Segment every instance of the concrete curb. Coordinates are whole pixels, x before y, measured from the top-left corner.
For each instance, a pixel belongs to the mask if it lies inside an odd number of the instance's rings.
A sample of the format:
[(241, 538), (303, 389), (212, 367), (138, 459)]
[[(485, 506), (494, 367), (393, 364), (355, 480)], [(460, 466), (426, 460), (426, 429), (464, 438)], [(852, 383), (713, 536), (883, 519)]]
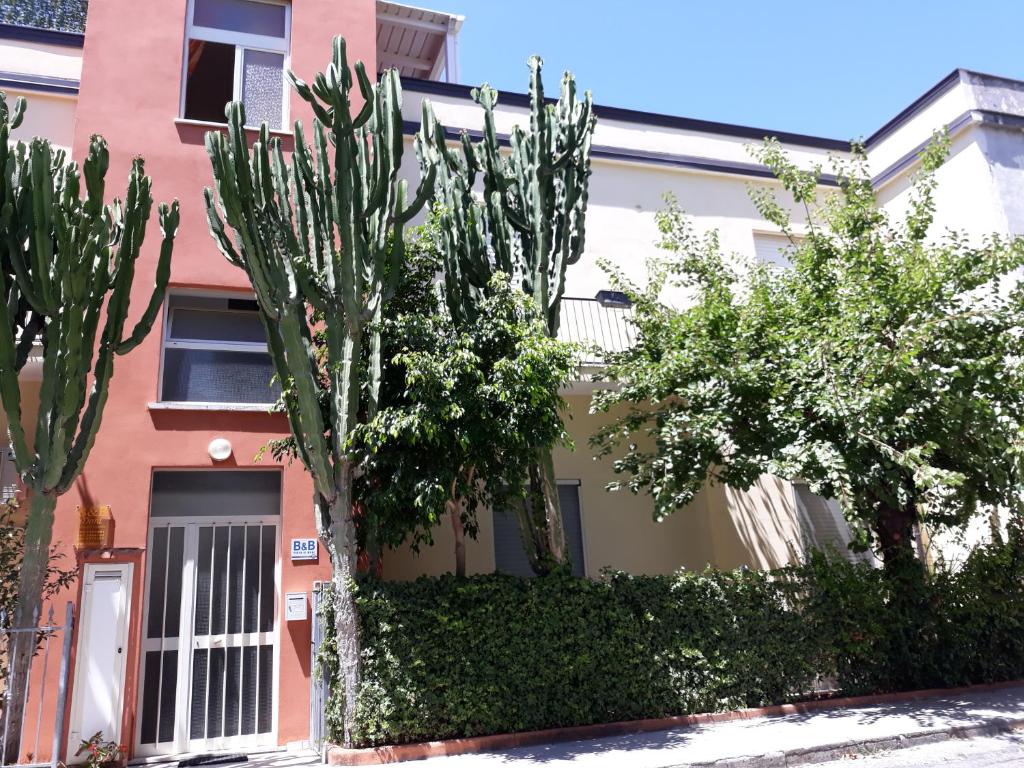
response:
[[(630, 721), (625, 721), (425, 742), (352, 749), (329, 745), (324, 749), (324, 763), (335, 766), (376, 765), (561, 742), (588, 740), (739, 720), (877, 705), (971, 692), (991, 691), (1020, 686), (1024, 681), (1015, 680), (955, 688), (922, 690), (818, 700), (739, 710)], [(712, 766), (716, 768), (770, 768), (794, 766), (830, 759), (819, 755), (834, 753), (838, 756), (856, 751), (859, 745), (870, 745), (871, 740), (807, 748), (807, 753), (816, 756), (796, 763), (798, 752), (735, 758), (716, 762), (692, 764), (693, 768)], [(999, 724), (1004, 730), (1024, 727), (1024, 723), (997, 718), (976, 725), (921, 731), (912, 735), (879, 740), (885, 742), (900, 738), (924, 744), (919, 739), (926, 735), (962, 733)], [(884, 746), (875, 750), (893, 749), (898, 747)], [(962, 735), (942, 738), (970, 738)]]
[(841, 760), (853, 756), (858, 757), (904, 749), (952, 740), (957, 740), (1004, 734), (1024, 728), (1024, 719), (1008, 720), (1004, 718), (995, 718), (970, 726), (952, 726), (928, 729), (912, 734), (849, 741), (749, 756), (726, 758), (718, 760), (673, 765), (665, 768), (790, 768)]

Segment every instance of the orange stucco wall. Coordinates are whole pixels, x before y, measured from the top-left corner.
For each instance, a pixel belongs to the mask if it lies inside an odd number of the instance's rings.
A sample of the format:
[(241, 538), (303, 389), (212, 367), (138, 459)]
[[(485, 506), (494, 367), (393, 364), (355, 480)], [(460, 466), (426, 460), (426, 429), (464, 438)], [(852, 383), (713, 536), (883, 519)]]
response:
[[(223, 260), (207, 232), (201, 191), (211, 178), (203, 143), (204, 128), (177, 123), (187, 0), (140, 2), (133, 0), (97, 0), (89, 5), (80, 93), (74, 132), (73, 157), (83, 158), (91, 134), (102, 133), (112, 148), (107, 193), (123, 196), (131, 158), (144, 156), (157, 203), (179, 198), (182, 216), (172, 266), (171, 286), (246, 291), (246, 276)], [(72, 563), (82, 559), (73, 549), (77, 531), (76, 506), (110, 505), (115, 521), (114, 545), (120, 557), (136, 562), (122, 743), (134, 744), (141, 621), (151, 480), (154, 467), (212, 467), (206, 448), (214, 437), (228, 438), (234, 447), (233, 457), (221, 465), (274, 467), (270, 457), (257, 466), (253, 458), (268, 440), (288, 432), (284, 418), (263, 413), (155, 411), (146, 406), (157, 398), (161, 329), (159, 322), (142, 345), (115, 363), (115, 373), (101, 429), (81, 479), (59, 502), (54, 539)], [(331, 36), (342, 33), (347, 39), (351, 60), (362, 59), (375, 72), (375, 0), (303, 0), (292, 5), (291, 68), (308, 80), (329, 61)], [(308, 739), (308, 718), (310, 622), (284, 622), (281, 603), (278, 743)], [(283, 467), (281, 549), (284, 553), (291, 538), (315, 535), (310, 483), (300, 464)], [(138, 269), (128, 324), (133, 324), (151, 292), (159, 236), (155, 211)], [(302, 565), (283, 558), (281, 592), (309, 590), (313, 581), (330, 575), (325, 553), (318, 562)], [(289, 117), (309, 122), (310, 112), (292, 95)], [(66, 600), (78, 600), (79, 584), (54, 600), (60, 616)], [(45, 718), (41, 743), (48, 746), (53, 724)], [(57, 669), (51, 666), (48, 683), (55, 684)], [(36, 759), (50, 759), (46, 748)]]

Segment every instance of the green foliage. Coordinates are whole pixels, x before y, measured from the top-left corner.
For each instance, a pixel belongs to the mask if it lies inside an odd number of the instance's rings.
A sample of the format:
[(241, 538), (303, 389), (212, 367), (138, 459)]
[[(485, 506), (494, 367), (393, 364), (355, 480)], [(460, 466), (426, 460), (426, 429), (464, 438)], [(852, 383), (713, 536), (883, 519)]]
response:
[(788, 572), (801, 588), (802, 611), (809, 631), (821, 646), (822, 674), (834, 675), (842, 692), (856, 694), (985, 683), (1017, 678), (1024, 674), (1024, 564), (1020, 547), (1012, 543), (997, 543), (978, 548), (957, 571), (942, 568), (917, 580), (908, 595), (906, 584), (887, 578), (884, 571), (862, 564), (852, 565), (816, 554), (805, 564)]
[(453, 577), (423, 578), (411, 583), (364, 583), (357, 598), (361, 622), (364, 679), (359, 698), (358, 743), (377, 744), (565, 726), (751, 706), (784, 700), (807, 687), (813, 671), (802, 657), (806, 646), (801, 619), (786, 609), (786, 588), (763, 573), (681, 573), (671, 577), (633, 577), (614, 573), (599, 581), (571, 577), (560, 571), (532, 580), (496, 574), (461, 580)]
[[(991, 682), (1024, 676), (1024, 572), (1019, 546), (1000, 543), (975, 551), (960, 570), (926, 575), (911, 601), (877, 568), (816, 552), (803, 564), (773, 572), (681, 572), (671, 576), (637, 577), (608, 572), (599, 580), (575, 578), (560, 572), (531, 580), (497, 574), (460, 579), (445, 576), (406, 583), (362, 582), (357, 594), (362, 640), (362, 670), (355, 743), (369, 745), (469, 736), (759, 706), (806, 698), (823, 682), (844, 695)], [(333, 697), (328, 710), (329, 733), (338, 734), (338, 706)], [(334, 669), (328, 648), (326, 668)]]
[[(862, 548), (876, 542), (888, 562), (908, 552), (915, 522), (937, 528), (962, 525), (983, 505), (1012, 505), (1022, 490), (1024, 291), (1011, 274), (1024, 263), (1024, 241), (991, 237), (977, 245), (952, 232), (936, 239), (932, 231), (934, 171), (946, 153), (946, 141), (940, 136), (924, 153), (905, 220), (896, 221), (877, 206), (863, 153), (835, 163), (840, 188), (819, 200), (818, 172), (797, 170), (773, 141), (757, 153), (807, 217), (807, 236), (797, 237), (786, 210), (768, 189), (755, 189), (752, 196), (762, 215), (791, 237), (790, 269), (747, 264), (723, 254), (714, 233), (699, 238), (672, 199), (659, 221), (667, 256), (652, 263), (650, 283), (639, 288), (613, 270), (614, 284), (634, 297), (638, 344), (610, 358), (606, 376), (620, 386), (598, 392), (593, 404), (598, 411), (624, 405), (626, 413), (594, 438), (625, 478), (615, 485), (651, 494), (659, 518), (689, 503), (709, 480), (744, 489), (763, 473), (806, 480), (816, 493), (839, 500)], [(666, 302), (666, 288), (679, 289), (693, 301), (680, 308)]]
[(548, 448), (565, 439), (559, 391), (572, 374), (574, 358), (572, 346), (549, 337), (532, 301), (509, 285), (508, 276), (496, 273), (473, 318), (457, 325), (432, 287), (438, 260), (435, 229), (427, 227), (406, 246), (413, 269), (384, 310), (381, 331), (384, 367), (378, 412), (353, 432), (353, 447), (361, 470), (356, 489), (358, 500), (370, 511), (365, 526), (379, 545), (397, 547), (408, 539), (415, 548), (422, 542), (432, 543), (432, 533), (450, 501), (458, 510), (465, 533), (475, 537), (478, 507), (504, 508), (520, 495), (536, 448)]
[[(596, 121), (590, 92), (577, 99), (575, 80), (571, 72), (564, 72), (559, 99), (553, 103), (545, 100), (541, 58), (530, 57), (530, 120), (528, 130), (515, 126), (508, 140), (509, 152), (503, 147), (495, 126), (494, 110), (499, 94), (486, 84), (472, 91), (472, 97), (484, 110), (484, 134), (476, 144), (464, 132), (459, 150), (448, 150), (441, 132), (435, 132), (437, 165), (435, 196), (438, 204), (440, 242), (444, 260), (443, 295), (457, 326), (473, 320), (495, 273), (504, 273), (535, 303), (549, 336), (556, 338), (567, 267), (580, 259), (584, 245), (592, 137)], [(537, 574), (566, 565), (567, 558), (552, 457), (549, 448), (538, 444), (529, 472), (529, 502), (515, 507), (528, 557)], [(473, 195), (478, 176), (483, 189), (482, 200)]]

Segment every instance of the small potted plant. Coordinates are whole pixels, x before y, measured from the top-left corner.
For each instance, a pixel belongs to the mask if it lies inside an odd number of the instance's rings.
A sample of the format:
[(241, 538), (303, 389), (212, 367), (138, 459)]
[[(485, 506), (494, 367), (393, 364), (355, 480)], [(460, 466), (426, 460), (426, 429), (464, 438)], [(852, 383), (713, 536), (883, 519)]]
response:
[(85, 765), (89, 768), (123, 768), (126, 762), (127, 750), (125, 746), (113, 741), (104, 740), (102, 731), (98, 731), (89, 738), (83, 741), (75, 754), (76, 757), (86, 755)]

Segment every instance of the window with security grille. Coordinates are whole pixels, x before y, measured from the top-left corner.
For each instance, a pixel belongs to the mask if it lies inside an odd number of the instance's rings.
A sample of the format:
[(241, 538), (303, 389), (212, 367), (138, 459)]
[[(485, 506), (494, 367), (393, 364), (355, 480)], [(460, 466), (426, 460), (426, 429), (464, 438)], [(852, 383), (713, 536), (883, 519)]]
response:
[(161, 384), (161, 400), (167, 402), (273, 404), (280, 394), (280, 386), (273, 380), (274, 368), (267, 349), (265, 332), (254, 299), (182, 295), (171, 295), (168, 299), (167, 320), (165, 327)]

